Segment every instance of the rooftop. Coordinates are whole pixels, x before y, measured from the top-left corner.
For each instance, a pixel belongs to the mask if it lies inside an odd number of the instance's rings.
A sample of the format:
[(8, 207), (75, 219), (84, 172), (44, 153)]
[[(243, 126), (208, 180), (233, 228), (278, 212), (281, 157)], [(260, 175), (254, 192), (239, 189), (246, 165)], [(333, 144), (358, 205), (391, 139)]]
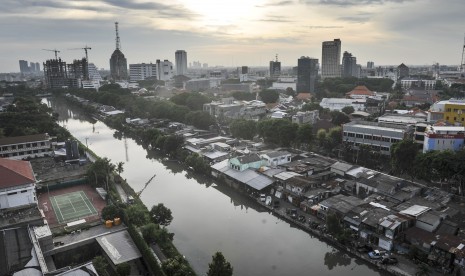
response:
[(117, 232), (100, 237), (96, 238), (97, 241), (102, 248), (113, 263), (113, 264), (117, 265), (126, 262), (142, 257), (140, 252), (134, 243), (128, 232), (126, 230)]
[(0, 158), (0, 189), (4, 189), (12, 187), (25, 185), (35, 183), (35, 179), (32, 167), (29, 161), (22, 161)]
[(23, 136), (19, 136), (2, 138), (0, 140), (0, 146), (8, 145), (25, 143), (41, 141), (49, 140), (50, 136), (46, 133), (44, 134), (39, 134)]

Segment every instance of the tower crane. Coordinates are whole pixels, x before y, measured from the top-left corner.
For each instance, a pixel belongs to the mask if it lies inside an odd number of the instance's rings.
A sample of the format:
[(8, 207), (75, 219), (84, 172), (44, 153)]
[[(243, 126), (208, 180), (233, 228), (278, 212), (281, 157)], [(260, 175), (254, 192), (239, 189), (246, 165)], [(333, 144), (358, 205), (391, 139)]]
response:
[(87, 44), (85, 47), (79, 48), (72, 48), (67, 50), (79, 50), (84, 49), (86, 58), (87, 62), (88, 60), (88, 50), (91, 50), (92, 48), (87, 46)]
[(154, 174), (145, 184), (143, 188), (138, 192), (136, 193), (137, 197), (141, 198), (140, 197), (140, 196), (142, 193), (147, 187), (156, 176), (156, 174)]
[(42, 49), (42, 50), (55, 52), (55, 59), (58, 59), (57, 54), (58, 53), (62, 52), (56, 49), (50, 50), (52, 49)]

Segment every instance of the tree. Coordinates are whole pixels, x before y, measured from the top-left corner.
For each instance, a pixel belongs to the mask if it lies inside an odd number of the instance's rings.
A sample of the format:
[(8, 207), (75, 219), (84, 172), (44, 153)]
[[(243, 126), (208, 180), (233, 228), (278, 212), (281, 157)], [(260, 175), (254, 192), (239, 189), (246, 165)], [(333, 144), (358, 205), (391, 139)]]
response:
[(298, 129), (297, 132), (296, 136), (297, 142), (304, 144), (308, 144), (307, 145), (311, 143), (313, 139), (313, 129), (312, 125), (308, 124), (301, 124)]
[(230, 263), (226, 261), (226, 260), (222, 253), (220, 252), (216, 252), (212, 257), (212, 261), (209, 265), (209, 269), (207, 273), (207, 276), (229, 276), (233, 275), (233, 269)]
[(105, 157), (106, 158), (98, 158), (95, 162), (90, 165), (87, 171), (87, 177), (94, 185), (98, 185), (103, 182), (104, 182), (108, 190), (108, 188), (109, 178), (111, 174), (115, 169), (115, 165), (112, 164), (109, 159)]
[(131, 271), (131, 267), (129, 263), (125, 262), (117, 265), (117, 272), (119, 276), (126, 276), (130, 275)]
[(202, 111), (193, 111), (186, 114), (185, 115), (185, 122), (201, 129), (205, 129), (206, 130), (208, 129), (210, 125), (214, 124), (214, 120), (210, 114)]
[(186, 100), (186, 106), (190, 108), (192, 110), (203, 110), (203, 105), (206, 103), (208, 103), (212, 101), (207, 97), (199, 93), (193, 92), (194, 93), (189, 93), (189, 95)]
[(230, 130), (232, 135), (237, 138), (241, 138), (249, 140), (253, 139), (253, 138), (256, 134), (256, 122), (252, 120), (238, 119), (233, 121), (230, 125)]
[(416, 273), (415, 272), (415, 276), (426, 276), (430, 275), (430, 270), (428, 266), (426, 264), (422, 263), (418, 266)]
[(319, 129), (317, 132), (317, 139), (320, 146), (324, 146), (326, 143), (327, 133), (325, 129)]
[(354, 113), (352, 112), (356, 112), (355, 111), (354, 107), (350, 106), (347, 106), (343, 108), (342, 107), (341, 111), (346, 114), (348, 115)]
[(98, 256), (94, 258), (92, 262), (94, 267), (97, 271), (98, 274), (104, 276), (102, 275), (107, 275), (107, 274), (106, 270), (108, 266), (108, 262), (106, 260), (103, 256)]
[(310, 102), (312, 103), (307, 103), (302, 106), (301, 110), (304, 111), (310, 111), (317, 110), (321, 111), (323, 108), (318, 104), (320, 103), (316, 103)]
[(391, 148), (391, 167), (394, 173), (401, 174), (406, 173), (413, 177), (414, 171), (414, 162), (416, 158), (419, 149), (418, 144), (414, 141), (409, 139), (407, 140), (403, 140), (399, 142), (393, 144)]
[(121, 213), (121, 209), (119, 208), (115, 205), (107, 205), (102, 209), (101, 216), (103, 220), (112, 220), (117, 217), (120, 217)]
[(129, 219), (129, 222), (137, 226), (141, 226), (146, 224), (149, 220), (149, 213), (145, 207), (141, 204), (134, 204), (127, 208), (127, 215)]
[(167, 276), (186, 276), (193, 275), (192, 272), (186, 263), (186, 262), (182, 257), (178, 256), (175, 256), (177, 257), (167, 259), (167, 260), (162, 263), (162, 267)]
[(163, 203), (159, 203), (158, 205), (154, 205), (151, 209), (149, 213), (150, 213), (151, 220), (155, 223), (160, 225), (167, 226), (170, 224), (173, 219), (171, 210), (169, 208), (165, 207)]
[(343, 125), (344, 124), (350, 122), (350, 118), (345, 114), (341, 112), (337, 111), (332, 111), (330, 114), (332, 119), (332, 123), (337, 126)]
[(116, 166), (116, 170), (119, 176), (124, 170), (124, 166), (123, 168), (124, 165), (124, 162), (118, 162)]
[(141, 227), (140, 228), (140, 229), (142, 236), (147, 243), (150, 244), (156, 241), (157, 231), (159, 228), (159, 226), (153, 223), (149, 223)]
[(274, 103), (278, 101), (279, 97), (279, 92), (278, 92), (274, 90), (264, 90), (260, 92), (259, 95), (261, 99), (264, 103)]

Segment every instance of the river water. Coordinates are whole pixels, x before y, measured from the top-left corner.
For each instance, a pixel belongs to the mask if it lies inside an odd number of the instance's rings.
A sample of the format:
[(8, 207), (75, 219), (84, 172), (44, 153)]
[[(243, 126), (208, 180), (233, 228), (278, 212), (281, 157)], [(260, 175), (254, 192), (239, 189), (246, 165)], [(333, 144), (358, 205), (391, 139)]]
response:
[(163, 160), (153, 152), (148, 152), (131, 139), (114, 139), (114, 131), (101, 122), (87, 117), (77, 108), (69, 106), (62, 99), (43, 99), (43, 102), (53, 108), (59, 115), (59, 123), (70, 131), (80, 141), (101, 157), (108, 157), (112, 163), (124, 162), (124, 171), (122, 175), (136, 192), (142, 189), (145, 183), (155, 174), (157, 175), (140, 196), (147, 208), (162, 202), (171, 209), (174, 218), (168, 230), (174, 233), (174, 244), (190, 263), (198, 275), (205, 275), (212, 255), (217, 251), (221, 251), (234, 268), (234, 275), (266, 275), (270, 276), (293, 275), (345, 275), (349, 276), (370, 275), (382, 275), (379, 271), (298, 229), (292, 227), (286, 222), (272, 215), (255, 202), (226, 187), (217, 185), (212, 179), (192, 174), (175, 162)]

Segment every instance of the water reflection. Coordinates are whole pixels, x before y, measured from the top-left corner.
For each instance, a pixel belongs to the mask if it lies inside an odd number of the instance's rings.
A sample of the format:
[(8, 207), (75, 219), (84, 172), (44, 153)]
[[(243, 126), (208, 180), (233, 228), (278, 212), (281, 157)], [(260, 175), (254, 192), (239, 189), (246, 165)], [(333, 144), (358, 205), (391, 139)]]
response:
[[(65, 123), (72, 134), (83, 143), (88, 139), (90, 149), (100, 156), (109, 158), (112, 163), (125, 162), (123, 176), (136, 191), (140, 191), (151, 176), (158, 175), (141, 195), (142, 201), (149, 207), (161, 202), (171, 209), (174, 219), (168, 229), (175, 234), (174, 242), (179, 251), (185, 256), (199, 275), (205, 275), (212, 255), (217, 251), (221, 251), (234, 267), (234, 275), (267, 275), (271, 276), (290, 275), (380, 275), (379, 272), (334, 249), (334, 248), (274, 216), (254, 200), (244, 196), (230, 187), (216, 183), (213, 179), (185, 169), (180, 163), (174, 162), (157, 152), (144, 149), (138, 142), (110, 129), (100, 121), (95, 122), (88, 116), (82, 114), (79, 109), (53, 99), (46, 102), (59, 114), (61, 122)], [(347, 265), (355, 265), (353, 269), (349, 271)]]

